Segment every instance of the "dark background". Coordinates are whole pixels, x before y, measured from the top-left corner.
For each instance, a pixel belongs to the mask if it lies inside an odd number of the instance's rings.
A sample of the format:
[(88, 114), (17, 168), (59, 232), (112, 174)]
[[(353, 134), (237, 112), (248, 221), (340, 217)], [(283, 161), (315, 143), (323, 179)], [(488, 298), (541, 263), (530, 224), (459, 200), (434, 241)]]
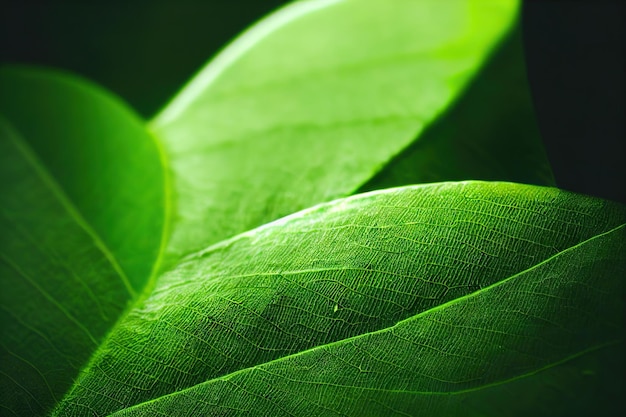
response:
[(114, 3), (110, 1), (47, 1), (13, 0), (0, 5), (0, 59), (4, 62), (17, 62), (66, 69), (94, 81), (120, 96), (145, 117), (151, 117), (213, 56), (245, 28), (288, 1), (284, 0), (209, 0), (203, 1), (144, 0)]
[(528, 75), (541, 134), (558, 184), (561, 188), (615, 200), (626, 203), (626, 175), (624, 125), (625, 103), (624, 80), (624, 6), (617, 2), (597, 0), (593, 1), (548, 1), (524, 3), (522, 18)]
[[(98, 83), (122, 97), (144, 117), (151, 117), (217, 52), (246, 27), (276, 8), (289, 2), (284, 0), (167, 1), (163, 0), (137, 1), (116, 5), (110, 2), (39, 2), (23, 0), (3, 3), (0, 7), (0, 61), (48, 66), (72, 71)], [(573, 191), (626, 202), (626, 173), (624, 137), (624, 58), (623, 7), (616, 1), (543, 1), (524, 3), (522, 17), (528, 74), (541, 133), (559, 186)]]

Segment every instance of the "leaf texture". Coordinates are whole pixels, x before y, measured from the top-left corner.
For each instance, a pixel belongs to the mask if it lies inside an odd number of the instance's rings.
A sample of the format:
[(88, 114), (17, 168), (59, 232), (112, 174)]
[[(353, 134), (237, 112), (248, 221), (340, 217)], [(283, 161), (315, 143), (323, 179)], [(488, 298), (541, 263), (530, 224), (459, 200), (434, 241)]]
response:
[(49, 411), (61, 398), (88, 359), (134, 295), (134, 290), (109, 251), (31, 150), (16, 129), (0, 116), (0, 253), (0, 365), (0, 414), (32, 417)]
[(625, 276), (624, 239), (625, 225), (561, 252), (538, 265), (483, 289), (426, 311), (388, 328), (322, 346), (237, 372), (119, 413), (113, 416), (186, 416), (192, 410), (196, 415), (215, 416), (237, 415), (334, 416), (340, 415), (361, 416), (589, 416), (610, 408), (623, 394), (619, 386), (612, 386), (609, 407), (588, 394), (590, 381), (598, 384), (597, 378), (583, 377), (607, 371), (606, 366), (598, 369), (597, 357), (609, 348), (615, 356), (617, 347), (623, 349), (620, 315), (622, 309), (620, 277)]
[[(103, 415), (164, 396), (136, 413), (174, 413), (172, 404), (215, 415), (274, 409), (278, 414), (317, 415), (352, 414), (332, 401), (343, 401), (355, 410), (368, 410), (376, 400), (387, 406), (406, 414), (434, 397), (404, 398), (401, 391), (442, 393), (471, 390), (483, 384), (510, 379), (618, 340), (613, 316), (619, 303), (619, 272), (623, 272), (622, 227), (626, 215), (622, 205), (553, 189), (508, 183), (461, 182), (399, 188), (365, 194), (325, 204), (264, 226), (192, 255), (159, 280), (154, 291), (119, 323), (56, 411), (56, 415)], [(399, 403), (385, 403), (386, 392), (398, 392)], [(455, 406), (453, 402), (432, 406), (435, 411)]]
[(322, 0), (296, 2), (279, 11), (245, 33), (214, 60), (152, 121), (151, 126), (162, 140), (169, 156), (177, 210), (166, 254), (166, 267), (188, 254), (221, 240), (318, 203), (351, 194), (404, 148), (456, 98), (515, 20), (517, 5), (516, 1), (394, 1), (364, 0), (358, 1)]

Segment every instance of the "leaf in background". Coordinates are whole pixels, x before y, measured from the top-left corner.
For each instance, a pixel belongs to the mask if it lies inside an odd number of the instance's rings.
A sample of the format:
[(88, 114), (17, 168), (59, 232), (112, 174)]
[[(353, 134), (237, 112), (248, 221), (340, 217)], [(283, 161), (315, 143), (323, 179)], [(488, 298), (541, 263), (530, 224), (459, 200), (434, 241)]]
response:
[(169, 265), (185, 255), (219, 241), (314, 204), (351, 194), (403, 149), (457, 97), (497, 43), (515, 21), (517, 2), (508, 0), (485, 2), (481, 0), (428, 2), (363, 0), (359, 1), (322, 0), (297, 2), (279, 11), (241, 36), (201, 72), (153, 121), (151, 126), (163, 141), (170, 159), (176, 211), (165, 264)]
[(0, 274), (1, 279), (0, 304), (1, 335), (0, 340), (0, 402), (3, 415), (37, 416), (49, 411), (64, 394), (82, 367), (110, 329), (133, 296), (134, 291), (108, 250), (27, 144), (19, 132), (0, 116)]
[(73, 204), (111, 252), (137, 292), (143, 289), (158, 255), (164, 228), (165, 177), (156, 142), (144, 127), (144, 123), (118, 99), (94, 85), (78, 78), (56, 72), (24, 67), (2, 67), (0, 71), (0, 111), (20, 133)]
[(463, 94), (448, 110), (421, 133), (420, 137), (360, 188), (361, 192), (403, 185), (445, 181), (476, 180), (508, 181), (530, 184), (556, 186), (542, 142), (535, 116), (526, 75), (520, 25), (519, 23), (473, 80)]
[[(443, 392), (462, 390), (535, 371), (551, 363), (616, 340), (617, 327), (611, 327), (620, 301), (619, 286), (624, 265), (622, 243), (614, 243), (619, 231), (607, 233), (624, 223), (626, 210), (618, 204), (548, 188), (508, 183), (467, 182), (426, 185), (379, 191), (321, 205), (240, 235), (189, 257), (159, 279), (154, 291), (118, 324), (57, 409), (57, 415), (82, 415), (88, 411), (101, 415), (164, 396), (168, 396), (136, 411), (174, 413), (172, 404), (179, 405), (181, 414), (242, 413), (249, 408), (260, 415), (306, 411), (306, 415), (324, 414), (314, 404), (347, 412), (332, 401), (344, 401), (355, 410), (368, 410), (370, 389), (373, 401), (387, 401), (375, 389)], [(387, 400), (399, 399), (392, 409), (423, 400), (390, 396)], [(354, 390), (340, 390), (350, 380)], [(194, 390), (175, 393), (198, 384)]]
[(161, 244), (164, 220), (164, 173), (155, 143), (136, 116), (115, 99), (90, 84), (69, 76), (47, 71), (22, 68), (1, 68), (0, 73), (0, 114), (7, 117), (2, 119), (0, 197), (2, 239), (0, 243), (2, 351), (2, 373), (0, 377), (2, 404), (10, 413), (30, 416), (49, 411), (63, 395), (87, 360), (130, 302), (146, 285)]

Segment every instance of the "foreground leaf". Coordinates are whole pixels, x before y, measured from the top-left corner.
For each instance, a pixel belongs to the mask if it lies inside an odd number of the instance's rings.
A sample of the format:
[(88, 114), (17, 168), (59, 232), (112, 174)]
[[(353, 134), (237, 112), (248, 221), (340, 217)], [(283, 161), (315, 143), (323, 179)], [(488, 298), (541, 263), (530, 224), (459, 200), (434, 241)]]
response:
[(193, 255), (159, 279), (154, 292), (119, 323), (58, 408), (56, 415), (106, 414), (161, 397), (136, 413), (235, 414), (249, 410), (262, 414), (330, 415), (352, 409), (377, 412), (387, 407), (412, 415), (423, 400), (433, 410), (455, 407), (455, 399), (437, 405), (432, 396), (414, 398), (412, 392), (461, 392), (527, 374), (618, 340), (619, 285), (624, 267), (622, 226), (626, 212), (622, 205), (548, 188), (504, 183), (466, 182), (407, 187), (376, 192), (321, 205), (244, 234)]
[[(118, 99), (94, 85), (78, 78), (58, 72), (24, 67), (5, 67), (0, 69), (0, 111), (20, 133), (22, 137), (87, 222), (110, 250), (135, 291), (141, 291), (150, 275), (161, 246), (165, 219), (165, 173), (156, 141), (151, 136), (140, 119)], [(2, 177), (0, 181), (14, 181)]]
[(82, 367), (134, 295), (134, 291), (108, 250), (26, 143), (17, 130), (0, 116), (0, 288), (0, 398), (1, 414), (27, 416), (42, 415), (53, 407), (66, 391)]
[(382, 168), (390, 159), (413, 141), (459, 94), (515, 19), (517, 5), (516, 1), (392, 1), (367, 0), (353, 1), (322, 0), (296, 2), (268, 18), (240, 37), (200, 73), (152, 122), (152, 127), (164, 143), (170, 158), (177, 211), (167, 252), (168, 265), (185, 255), (232, 236), (312, 205), (350, 194)]
[[(157, 415), (186, 416), (190, 413), (207, 416), (244, 415), (264, 416), (271, 415), (310, 416), (342, 415), (375, 416), (569, 416), (614, 415), (623, 394), (617, 378), (623, 378), (623, 367), (615, 369), (616, 360), (623, 351), (620, 317), (622, 310), (620, 277), (625, 276), (625, 226), (621, 226), (571, 248), (529, 269), (469, 295), (456, 299), (400, 322), (392, 327), (322, 346), (240, 371), (116, 414), (121, 417)], [(609, 392), (599, 392), (597, 385), (608, 387)], [(597, 403), (604, 395), (611, 402)]]

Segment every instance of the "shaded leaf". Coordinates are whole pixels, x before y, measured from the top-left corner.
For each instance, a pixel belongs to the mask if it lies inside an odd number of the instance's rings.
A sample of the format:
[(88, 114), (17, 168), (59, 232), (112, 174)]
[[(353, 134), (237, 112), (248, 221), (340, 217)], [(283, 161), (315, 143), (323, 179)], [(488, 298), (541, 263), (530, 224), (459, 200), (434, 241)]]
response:
[(507, 181), (530, 184), (556, 186), (542, 143), (542, 139), (538, 129), (526, 75), (520, 25), (518, 24), (473, 80), (470, 85), (446, 112), (424, 130), (418, 139), (391, 161), (378, 173), (360, 188), (361, 192), (403, 185), (445, 181), (476, 180)]
[[(356, 410), (369, 410), (367, 391), (373, 389), (446, 392), (470, 389), (480, 383), (507, 379), (617, 340), (614, 314), (619, 308), (619, 286), (624, 265), (621, 231), (610, 232), (624, 222), (626, 209), (618, 204), (548, 188), (507, 183), (468, 182), (435, 184), (379, 191), (321, 205), (243, 234), (186, 258), (181, 264), (160, 278), (154, 291), (119, 323), (56, 411), (58, 415), (79, 415), (89, 411), (102, 415), (163, 396), (168, 396), (136, 411), (175, 413), (169, 404), (187, 405), (180, 412), (214, 413), (250, 409), (264, 416), (269, 406), (277, 413), (327, 415), (316, 403), (331, 410), (340, 399)], [(421, 401), (390, 396), (388, 407), (397, 409)], [(349, 379), (356, 388), (350, 392), (339, 390)], [(176, 397), (175, 393), (198, 384), (203, 384)], [(386, 401), (383, 394), (374, 394), (371, 400)]]
[(375, 0), (348, 1), (325, 0), (297, 2), (281, 10), (246, 32), (204, 69), (153, 121), (151, 126), (163, 141), (170, 157), (177, 210), (167, 251), (166, 266), (194, 251), (314, 204), (351, 194), (405, 147), (455, 99), (478, 70), (488, 54), (513, 23), (517, 9), (516, 1), (420, 2), (406, 0), (387, 2)]
[(19, 132), (0, 116), (0, 286), (0, 342), (0, 402), (3, 414), (28, 416), (41, 415), (50, 410), (63, 395), (82, 367), (134, 295), (134, 291), (111, 254), (37, 157), (29, 148)]
[(165, 185), (164, 170), (157, 144), (136, 115), (116, 98), (94, 85), (75, 77), (52, 71), (23, 67), (5, 67), (0, 69), (0, 111), (18, 131), (67, 196), (109, 249), (137, 292), (141, 291), (150, 275), (161, 245), (165, 215)]
[(156, 143), (138, 118), (115, 98), (82, 80), (56, 72), (17, 67), (5, 67), (0, 70), (0, 111), (2, 115), (2, 170), (0, 174), (2, 239), (0, 243), (2, 299), (2, 376), (0, 380), (3, 406), (12, 414), (39, 415), (52, 408), (63, 395), (87, 360), (128, 305), (146, 285), (156, 264), (164, 230), (165, 177)]
[[(189, 411), (206, 416), (245, 415), (298, 415), (321, 416), (333, 415), (390, 416), (571, 416), (614, 415), (623, 393), (615, 378), (623, 378), (602, 355), (622, 355), (623, 343), (619, 318), (622, 309), (620, 279), (626, 272), (623, 225), (566, 250), (528, 269), (485, 288), (436, 307), (384, 329), (315, 348), (225, 376), (115, 415), (120, 416), (162, 415), (185, 416)], [(598, 404), (595, 387), (589, 382), (610, 387), (610, 402)], [(597, 380), (611, 375), (613, 384)]]

